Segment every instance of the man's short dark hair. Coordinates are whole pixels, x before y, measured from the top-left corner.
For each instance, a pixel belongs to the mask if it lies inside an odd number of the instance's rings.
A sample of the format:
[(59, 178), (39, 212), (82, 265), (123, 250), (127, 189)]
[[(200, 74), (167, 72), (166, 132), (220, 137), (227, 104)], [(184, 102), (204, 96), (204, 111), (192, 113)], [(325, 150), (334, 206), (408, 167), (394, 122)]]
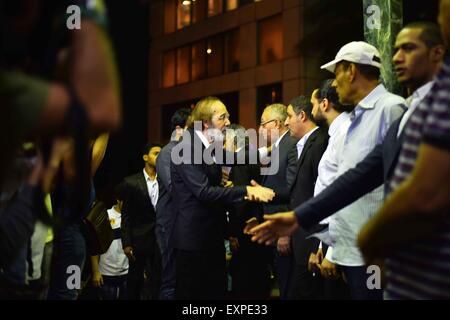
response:
[(345, 60), (339, 63), (342, 64), (344, 69), (346, 70), (349, 68), (350, 64), (354, 64), (357, 69), (366, 79), (371, 80), (379, 80), (381, 72), (379, 68), (374, 66), (346, 61)]
[(171, 121), (172, 131), (175, 130), (177, 126), (184, 128), (186, 125), (187, 120), (191, 113), (191, 109), (187, 108), (183, 108), (176, 110), (172, 117), (171, 116)]
[(120, 182), (114, 189), (114, 198), (119, 201), (123, 201), (125, 197), (125, 184), (124, 182)]
[(334, 79), (327, 79), (322, 82), (318, 90), (315, 98), (320, 102), (324, 99), (326, 99), (332, 104), (333, 108), (334, 109), (338, 112), (342, 113), (343, 112), (348, 112), (352, 110), (351, 106), (341, 104), (335, 87), (332, 86)]
[(150, 142), (146, 144), (142, 150), (142, 155), (147, 155), (150, 151), (151, 149), (155, 147), (159, 147), (162, 148), (162, 145), (160, 143), (156, 142)]
[(414, 22), (408, 24), (403, 27), (403, 29), (420, 29), (421, 33), (419, 37), (421, 41), (425, 43), (428, 48), (432, 48), (438, 45), (445, 45), (442, 33), (440, 27), (436, 23), (427, 21), (420, 21)]
[(306, 97), (302, 95), (292, 99), (289, 104), (291, 105), (296, 115), (299, 115), (302, 110), (306, 115), (308, 119), (308, 120), (315, 121), (313, 120), (312, 111), (313, 105), (311, 104), (310, 99), (306, 98)]

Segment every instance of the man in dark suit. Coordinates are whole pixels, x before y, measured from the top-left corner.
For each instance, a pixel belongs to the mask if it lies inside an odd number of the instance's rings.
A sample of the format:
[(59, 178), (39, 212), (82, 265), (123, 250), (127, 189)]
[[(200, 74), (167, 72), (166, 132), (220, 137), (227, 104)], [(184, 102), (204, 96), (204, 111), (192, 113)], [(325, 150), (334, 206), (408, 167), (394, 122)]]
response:
[[(288, 116), (286, 122), (290, 129), (291, 135), (299, 139), (296, 146), (298, 158), (296, 174), (291, 188), (290, 195), (291, 196), (290, 207), (294, 208), (313, 197), (315, 183), (317, 179), (319, 162), (328, 144), (328, 136), (327, 132), (315, 124), (311, 113), (312, 109), (312, 105), (307, 97), (301, 96), (292, 100), (287, 109)], [(314, 239), (307, 239), (308, 233), (304, 230), (300, 228), (297, 232), (293, 234), (292, 240), (295, 265), (295, 269), (292, 275), (291, 281), (290, 299), (316, 299), (318, 286), (313, 275), (308, 270), (308, 262), (310, 254), (316, 247), (318, 240)]]
[[(263, 175), (261, 185), (273, 189), (277, 189), (285, 187), (290, 189), (295, 178), (297, 167), (297, 151), (296, 144), (298, 139), (290, 135), (289, 129), (285, 124), (287, 116), (287, 107), (282, 104), (273, 104), (266, 107), (261, 116), (260, 132), (265, 131), (267, 138), (268, 145), (271, 145), (272, 151), (271, 164), (276, 163), (279, 169), (273, 174)], [(291, 252), (290, 237), (279, 237), (274, 253), (274, 259), (281, 299), (287, 299), (287, 294), (289, 291), (289, 281), (292, 271), (292, 261), (293, 257)], [(263, 204), (263, 213), (270, 214), (285, 211), (289, 209), (289, 199), (284, 202)], [(278, 137), (278, 139), (272, 141), (272, 137)]]
[(222, 179), (222, 172), (219, 154), (213, 152), (223, 150), (223, 141), (222, 132), (229, 124), (229, 115), (225, 106), (219, 99), (212, 97), (207, 97), (198, 102), (192, 113), (188, 127), (183, 136), (182, 141), (172, 150), (171, 176), (172, 182), (172, 195), (176, 217), (173, 238), (176, 251), (176, 299), (224, 299), (226, 284), (224, 234), (225, 215), (224, 204), (230, 204), (242, 202), (246, 198), (267, 201), (271, 200), (274, 195), (272, 190), (259, 186), (239, 186), (231, 188), (224, 188), (220, 186)]
[(162, 148), (156, 162), (156, 167), (159, 190), (159, 196), (156, 208), (156, 236), (161, 252), (161, 260), (162, 264), (161, 273), (161, 286), (159, 295), (159, 299), (164, 300), (173, 300), (175, 297), (175, 258), (173, 250), (173, 245), (170, 240), (172, 233), (175, 217), (175, 213), (172, 207), (172, 185), (170, 173), (171, 153), (173, 148), (182, 136), (188, 118), (191, 112), (189, 108), (183, 108), (176, 111), (171, 119), (173, 134), (170, 142)]
[(142, 295), (142, 291), (144, 283), (144, 278), (149, 279), (150, 283), (149, 288), (151, 297), (156, 299), (159, 288), (160, 269), (159, 264), (160, 254), (155, 235), (155, 223), (156, 217), (155, 208), (158, 197), (158, 184), (156, 178), (156, 159), (161, 149), (160, 145), (150, 143), (143, 149), (143, 158), (145, 165), (143, 171), (131, 176), (125, 178), (124, 183), (124, 198), (122, 212), (121, 231), (122, 229), (122, 245), (125, 253), (129, 259), (130, 265), (127, 282), (129, 298), (135, 300), (139, 300)]

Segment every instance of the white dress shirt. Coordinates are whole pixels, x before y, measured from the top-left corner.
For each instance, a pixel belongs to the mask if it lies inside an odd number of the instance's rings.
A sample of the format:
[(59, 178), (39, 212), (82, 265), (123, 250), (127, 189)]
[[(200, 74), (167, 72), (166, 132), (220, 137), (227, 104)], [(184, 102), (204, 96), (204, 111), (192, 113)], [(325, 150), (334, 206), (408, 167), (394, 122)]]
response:
[(306, 143), (308, 139), (314, 131), (315, 132), (318, 128), (319, 130), (319, 127), (315, 127), (315, 128), (311, 130), (302, 137), (296, 144), (297, 148), (298, 159), (300, 158), (301, 154)]
[(152, 180), (145, 170), (144, 168), (143, 171), (147, 186), (147, 188), (149, 195), (152, 204), (156, 211), (156, 206), (159, 194), (159, 189), (158, 185), (157, 176), (156, 175), (154, 180)]
[(413, 94), (407, 99), (408, 109), (405, 113), (399, 125), (397, 136), (399, 137), (406, 123), (416, 108), (423, 99), (429, 92), (435, 81), (431, 81), (415, 90)]
[(350, 123), (349, 113), (343, 112), (334, 119), (334, 121), (330, 124), (328, 132), (329, 136), (328, 146), (323, 154), (318, 166), (318, 175), (314, 191), (314, 196), (316, 196), (332, 183), (337, 177), (339, 158), (342, 153), (342, 149), (345, 139), (346, 133), (351, 122)]
[[(343, 112), (335, 118), (330, 125), (328, 130), (329, 138), (328, 145), (318, 165), (318, 175), (315, 186), (314, 192), (314, 196), (316, 196), (332, 183), (338, 176), (337, 175), (339, 159), (342, 153), (342, 149), (347, 131), (350, 123), (349, 113)], [(327, 250), (325, 258), (330, 262), (334, 262), (332, 258), (332, 248), (330, 245)], [(328, 224), (330, 220), (330, 216), (321, 221), (320, 224)], [(321, 241), (318, 248), (322, 248), (322, 242)]]

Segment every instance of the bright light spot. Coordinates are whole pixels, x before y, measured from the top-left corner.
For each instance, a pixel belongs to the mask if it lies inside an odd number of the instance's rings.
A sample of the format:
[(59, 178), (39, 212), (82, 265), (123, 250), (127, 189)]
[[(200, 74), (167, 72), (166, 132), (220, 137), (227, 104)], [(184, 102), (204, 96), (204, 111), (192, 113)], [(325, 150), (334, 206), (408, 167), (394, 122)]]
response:
[(191, 4), (191, 1), (189, 0), (185, 0), (182, 2), (182, 6), (183, 5), (187, 6)]
[(212, 53), (212, 49), (208, 48), (207, 50), (207, 54), (211, 54)]

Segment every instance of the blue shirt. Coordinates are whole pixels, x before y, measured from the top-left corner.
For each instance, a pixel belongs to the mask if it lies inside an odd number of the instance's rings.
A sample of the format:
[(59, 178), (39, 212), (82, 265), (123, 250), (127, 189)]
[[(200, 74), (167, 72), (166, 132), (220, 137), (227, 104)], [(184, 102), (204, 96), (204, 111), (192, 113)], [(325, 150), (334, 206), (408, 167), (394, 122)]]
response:
[[(388, 92), (381, 83), (375, 88), (362, 100), (358, 104), (350, 114), (351, 123), (347, 131), (341, 156), (339, 160), (337, 176), (356, 166), (378, 144), (382, 142), (391, 124), (402, 115), (405, 109), (405, 100), (401, 97)], [(380, 186), (338, 212), (330, 218), (329, 229), (333, 251), (332, 259), (338, 264), (346, 266), (361, 266), (365, 264), (358, 247), (356, 239), (360, 229), (375, 213), (382, 204), (384, 195), (383, 187)]]

